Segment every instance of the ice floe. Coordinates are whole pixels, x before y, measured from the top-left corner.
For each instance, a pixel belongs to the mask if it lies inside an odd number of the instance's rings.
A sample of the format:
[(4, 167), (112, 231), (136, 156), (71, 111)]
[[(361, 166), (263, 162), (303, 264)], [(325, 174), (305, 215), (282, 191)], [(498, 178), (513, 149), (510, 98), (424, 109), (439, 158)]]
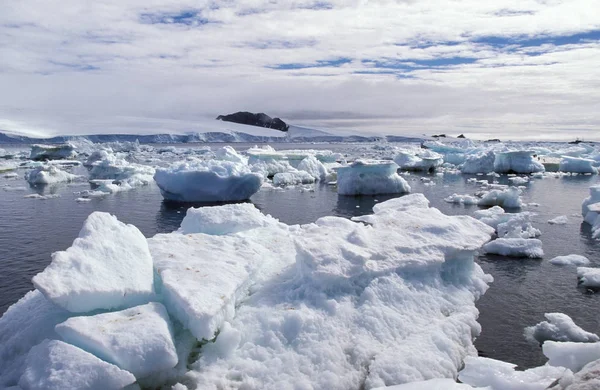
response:
[(529, 340), (537, 342), (541, 344), (548, 340), (567, 342), (565, 341), (578, 342), (598, 342), (600, 339), (596, 334), (588, 332), (576, 325), (572, 319), (568, 315), (561, 313), (544, 313), (547, 320), (530, 327), (526, 327), (524, 333), (525, 337)]
[(385, 194), (408, 193), (411, 189), (407, 182), (402, 177), (397, 174), (398, 165), (390, 161), (381, 161), (357, 160), (348, 166), (339, 168), (337, 172), (337, 181), (338, 193), (342, 195), (366, 195)]

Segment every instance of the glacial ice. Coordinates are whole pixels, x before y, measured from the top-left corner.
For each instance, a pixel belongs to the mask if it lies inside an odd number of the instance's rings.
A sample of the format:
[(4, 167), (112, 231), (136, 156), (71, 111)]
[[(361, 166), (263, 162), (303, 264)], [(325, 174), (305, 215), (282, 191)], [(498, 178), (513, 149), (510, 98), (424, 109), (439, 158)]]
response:
[(239, 201), (248, 199), (261, 188), (263, 179), (261, 175), (250, 171), (250, 168), (246, 165), (229, 161), (210, 160), (186, 162), (167, 168), (157, 168), (154, 178), (159, 187), (164, 198), (171, 201), (184, 202), (204, 202)]
[(53, 184), (65, 182), (70, 182), (79, 178), (78, 176), (64, 171), (54, 166), (43, 166), (34, 169), (26, 173), (25, 177), (27, 181), (31, 184)]
[(178, 360), (174, 345), (172, 325), (166, 310), (162, 304), (155, 302), (134, 307), (121, 311), (88, 316), (72, 317), (55, 327), (56, 331), (64, 341), (88, 352), (131, 373), (137, 378), (142, 378), (156, 372), (172, 368), (177, 364)]
[(543, 353), (549, 359), (547, 364), (557, 367), (565, 367), (575, 372), (581, 370), (584, 366), (590, 362), (600, 359), (600, 342), (587, 343), (573, 342), (566, 342), (546, 341), (542, 346)]
[(152, 260), (145, 237), (135, 226), (122, 223), (115, 217), (105, 212), (94, 212), (86, 220), (79, 236), (66, 251), (55, 252), (52, 256), (52, 263), (42, 272), (33, 277), (33, 283), (47, 298), (56, 304), (72, 312), (87, 312), (98, 309), (111, 309), (132, 306), (147, 302), (153, 294), (153, 275)]
[(561, 313), (544, 313), (547, 320), (530, 327), (525, 327), (524, 335), (528, 340), (537, 342), (541, 344), (548, 340), (565, 342), (567, 341), (584, 343), (591, 342), (598, 342), (600, 339), (597, 335), (586, 331), (579, 327), (568, 315)]
[(71, 144), (45, 145), (41, 144), (35, 144), (31, 146), (31, 150), (29, 158), (36, 161), (50, 160), (67, 159), (72, 159), (76, 157), (75, 146)]
[(495, 156), (494, 167), (494, 171), (498, 173), (527, 173), (542, 172), (545, 170), (543, 165), (533, 157), (537, 153), (534, 151), (522, 150), (514, 151), (497, 152)]
[(407, 182), (397, 174), (398, 165), (393, 162), (385, 161), (358, 160), (347, 166), (339, 168), (337, 172), (337, 179), (338, 193), (342, 195), (366, 195), (385, 194), (408, 193), (411, 189)]
[(26, 368), (19, 382), (20, 388), (24, 390), (54, 390), (77, 389), (103, 390), (120, 389), (135, 382), (135, 377), (130, 373), (99, 359), (91, 354), (71, 345), (58, 340), (46, 340), (31, 349), (27, 357)]
[(595, 160), (578, 157), (563, 156), (560, 162), (559, 170), (562, 172), (581, 173), (585, 173), (598, 174), (598, 168), (592, 165), (596, 163)]

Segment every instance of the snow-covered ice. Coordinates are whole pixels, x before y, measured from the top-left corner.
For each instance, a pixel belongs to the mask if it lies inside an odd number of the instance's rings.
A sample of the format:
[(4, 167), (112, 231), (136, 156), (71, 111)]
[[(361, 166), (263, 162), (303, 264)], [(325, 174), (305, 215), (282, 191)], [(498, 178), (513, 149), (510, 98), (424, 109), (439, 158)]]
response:
[(419, 381), (398, 385), (388, 386), (384, 387), (380, 387), (372, 390), (470, 390), (474, 388), (469, 385), (461, 383), (457, 383), (454, 379), (438, 378), (424, 381)]
[(394, 158), (394, 162), (398, 165), (400, 169), (415, 171), (431, 171), (441, 166), (444, 160), (442, 155), (426, 149), (422, 149), (416, 152), (408, 151), (400, 151)]
[(306, 172), (312, 176), (315, 180), (324, 181), (327, 179), (329, 173), (328, 170), (323, 163), (313, 156), (308, 156), (302, 160), (298, 166), (298, 170)]
[(484, 194), (480, 200), (479, 199), (478, 205), (483, 206), (494, 206), (496, 205), (505, 208), (518, 208), (522, 207), (523, 203), (521, 198), (519, 189), (514, 187), (510, 187), (505, 189), (494, 189)]
[(173, 340), (173, 331), (171, 322), (164, 306), (156, 302), (138, 306), (121, 311), (87, 316), (73, 317), (56, 326), (55, 330), (63, 340), (88, 352), (131, 373), (138, 379), (160, 371), (172, 368), (177, 364), (178, 359)]
[(484, 245), (482, 250), (486, 253), (494, 254), (511, 257), (518, 257), (539, 258), (543, 257), (542, 242), (538, 239), (512, 238), (499, 238)]
[(181, 224), (179, 232), (185, 234), (202, 233), (212, 235), (222, 235), (229, 234), (261, 227), (277, 226), (280, 223), (276, 219), (262, 213), (252, 203), (240, 203), (217, 206), (193, 208), (189, 208)]
[(207, 161), (197, 161), (181, 163), (170, 167), (157, 169), (154, 178), (158, 185), (164, 198), (171, 201), (186, 202), (203, 202), (236, 201), (246, 200), (260, 189), (263, 181), (263, 175), (251, 172), (249, 166), (229, 161), (209, 160)]
[(548, 261), (556, 265), (576, 265), (580, 266), (589, 264), (590, 260), (584, 256), (576, 254), (569, 254), (571, 255), (557, 256)]
[(577, 270), (577, 275), (579, 284), (584, 287), (596, 288), (600, 288), (600, 268), (578, 267)]
[(135, 226), (122, 223), (115, 217), (105, 212), (94, 212), (86, 220), (79, 236), (66, 251), (55, 252), (52, 256), (52, 263), (42, 272), (33, 277), (33, 283), (46, 297), (56, 304), (73, 312), (87, 312), (98, 309), (111, 309), (132, 306), (147, 302), (153, 293), (153, 275), (152, 260), (145, 237)]
[(58, 340), (46, 340), (32, 348), (27, 357), (26, 368), (19, 382), (20, 388), (24, 390), (54, 390), (77, 389), (101, 390), (120, 389), (135, 382), (135, 378), (132, 374), (113, 365), (103, 361), (91, 354), (71, 345)]
[(524, 335), (528, 340), (537, 342), (541, 344), (548, 340), (567, 342), (565, 341), (578, 342), (598, 342), (600, 339), (596, 334), (588, 332), (576, 325), (572, 319), (568, 315), (561, 313), (544, 313), (547, 321), (543, 321), (533, 326), (525, 327)]
[(407, 182), (397, 174), (398, 165), (393, 162), (383, 161), (357, 160), (348, 166), (339, 168), (337, 172), (337, 178), (338, 193), (342, 195), (366, 195), (385, 194), (408, 193), (411, 189)]
[(548, 389), (551, 390), (593, 390), (600, 389), (600, 359), (592, 361), (584, 366), (581, 370), (574, 374), (568, 369), (563, 376), (558, 380), (558, 384)]
[(278, 186), (290, 186), (304, 184), (311, 184), (315, 182), (315, 177), (307, 172), (303, 171), (289, 171), (291, 172), (276, 173), (273, 178), (273, 185)]
[(469, 205), (476, 205), (478, 204), (480, 199), (474, 196), (468, 195), (461, 195), (454, 193), (454, 194), (444, 199), (446, 202), (451, 203)]
[(565, 367), (575, 372), (581, 370), (584, 366), (590, 362), (600, 359), (600, 342), (589, 343), (571, 342), (566, 342), (546, 341), (542, 346), (543, 353), (549, 359), (547, 364), (557, 367)]

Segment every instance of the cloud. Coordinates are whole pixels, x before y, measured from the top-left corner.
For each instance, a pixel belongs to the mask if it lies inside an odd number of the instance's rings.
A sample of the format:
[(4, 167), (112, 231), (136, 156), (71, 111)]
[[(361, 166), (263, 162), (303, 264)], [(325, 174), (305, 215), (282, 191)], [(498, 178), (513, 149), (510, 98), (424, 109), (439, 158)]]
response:
[(187, 131), (199, 120), (238, 110), (262, 111), (301, 124), (387, 134), (430, 133), (438, 132), (476, 134), (484, 138), (522, 138), (529, 134), (550, 138), (598, 138), (600, 89), (600, 11), (593, 0), (417, 1), (388, 0), (370, 1), (356, 0), (275, 2), (266, 0), (189, 1), (117, 0), (43, 2), (24, 0), (3, 5), (0, 20), (0, 125), (5, 129), (49, 133), (136, 132)]

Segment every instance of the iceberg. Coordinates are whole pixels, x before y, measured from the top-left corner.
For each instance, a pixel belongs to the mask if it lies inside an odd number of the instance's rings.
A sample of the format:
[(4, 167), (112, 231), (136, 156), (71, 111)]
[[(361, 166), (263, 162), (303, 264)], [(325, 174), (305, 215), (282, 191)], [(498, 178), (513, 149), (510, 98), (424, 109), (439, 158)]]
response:
[(561, 313), (545, 313), (546, 321), (541, 322), (534, 326), (526, 327), (524, 333), (526, 339), (542, 344), (548, 340), (565, 342), (570, 341), (583, 343), (596, 342), (600, 341), (600, 338), (595, 334), (588, 332), (577, 326), (574, 322), (568, 315)]
[(523, 205), (522, 201), (520, 197), (520, 190), (514, 187), (510, 187), (503, 190), (499, 189), (495, 189), (485, 193), (479, 201), (477, 205), (484, 206), (494, 206), (496, 205), (505, 208), (519, 208)]
[(225, 161), (229, 161), (235, 163), (246, 165), (248, 164), (248, 158), (239, 154), (233, 147), (227, 145), (215, 151), (215, 157), (219, 160)]
[(112, 389), (121, 389), (135, 382), (135, 377), (130, 373), (99, 359), (91, 354), (71, 345), (58, 340), (46, 340), (31, 349), (27, 357), (27, 366), (19, 382), (20, 388), (24, 390), (54, 390), (77, 389), (103, 390)]
[(257, 173), (251, 172), (250, 168), (246, 165), (229, 161), (210, 160), (188, 162), (166, 168), (157, 168), (154, 178), (160, 189), (163, 196), (166, 200), (180, 202), (218, 202), (247, 200), (260, 189), (263, 182), (263, 176)]
[(154, 373), (172, 368), (178, 363), (178, 359), (173, 339), (172, 325), (166, 310), (162, 304), (154, 302), (144, 305), (138, 306), (121, 311), (80, 317), (72, 317), (55, 327), (56, 332), (60, 335), (63, 340), (90, 353), (131, 373), (137, 378), (142, 378)]
[(408, 193), (411, 189), (407, 182), (397, 174), (398, 165), (393, 162), (385, 161), (363, 160), (358, 160), (347, 166), (339, 168), (337, 172), (337, 181), (338, 193), (342, 195), (364, 195), (387, 194)]
[(537, 152), (529, 150), (521, 150), (519, 151), (511, 151), (497, 152), (495, 156), (494, 167), (494, 171), (498, 173), (527, 173), (542, 172), (545, 170), (543, 164), (535, 159), (534, 156)]
[(76, 157), (75, 146), (71, 144), (43, 145), (44, 144), (35, 144), (31, 146), (31, 152), (29, 158), (35, 161), (72, 159)]
[(501, 256), (516, 257), (539, 258), (543, 257), (542, 242), (538, 239), (512, 238), (499, 238), (484, 245), (483, 248), (484, 253), (496, 254)]
[(115, 217), (105, 212), (94, 212), (86, 220), (79, 236), (66, 251), (55, 252), (52, 256), (52, 262), (45, 270), (33, 277), (33, 285), (55, 304), (72, 312), (87, 312), (98, 309), (111, 309), (133, 306), (148, 302), (153, 294), (153, 265), (146, 238), (135, 226), (122, 223)]
[(597, 162), (595, 160), (577, 157), (563, 156), (560, 162), (559, 170), (562, 172), (578, 173), (587, 174), (585, 173), (594, 174), (598, 174), (598, 168), (593, 165)]
[(42, 166), (34, 169), (26, 173), (25, 178), (29, 183), (33, 185), (40, 184), (53, 184), (65, 182), (70, 182), (75, 180), (79, 178), (79, 176), (61, 170), (54, 166)]
[(324, 181), (326, 180), (329, 173), (327, 169), (323, 164), (323, 163), (313, 156), (308, 156), (302, 160), (298, 166), (298, 170), (306, 172), (312, 176), (315, 180)]
[(423, 150), (416, 153), (412, 153), (407, 151), (400, 151), (394, 158), (394, 162), (398, 165), (400, 169), (415, 171), (423, 171), (427, 172), (432, 171), (441, 166), (444, 160), (442, 155), (428, 150)]

